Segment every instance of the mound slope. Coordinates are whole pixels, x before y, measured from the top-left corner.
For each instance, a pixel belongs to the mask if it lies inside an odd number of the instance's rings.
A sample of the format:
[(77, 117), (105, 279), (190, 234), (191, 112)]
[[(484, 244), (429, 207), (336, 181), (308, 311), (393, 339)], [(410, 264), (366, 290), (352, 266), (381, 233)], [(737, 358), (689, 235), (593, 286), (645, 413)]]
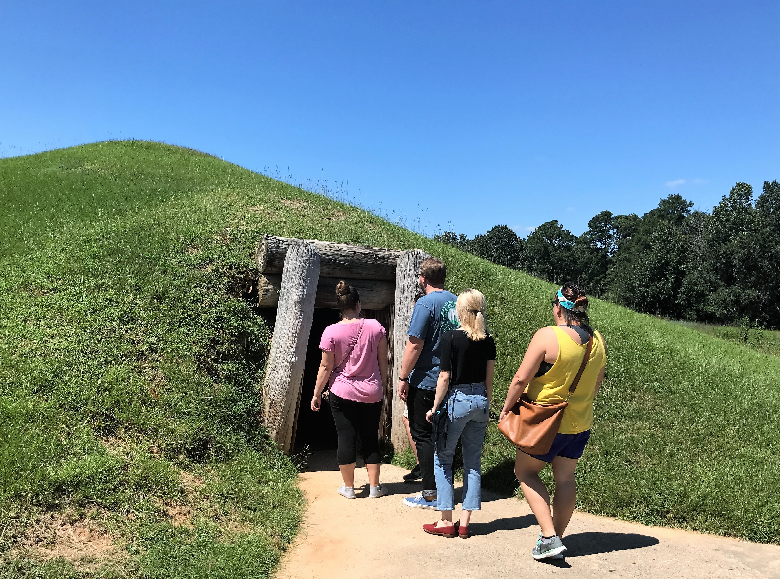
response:
[[(294, 187), (191, 150), (147, 142), (100, 143), (0, 161), (0, 263), (0, 481), (0, 547), (15, 569), (78, 569), (70, 562), (18, 553), (28, 528), (53, 511), (102, 529), (123, 554), (115, 559), (116, 573), (175, 576), (184, 561), (215, 576), (267, 576), (298, 529), (302, 506), (293, 464), (270, 446), (256, 419), (260, 403), (257, 387), (267, 353), (271, 328), (252, 308), (253, 252), (262, 233), (402, 249), (421, 248), (444, 259), (449, 266), (448, 290), (477, 287), (488, 296), (490, 323), (498, 344), (496, 408), (534, 330), (549, 323), (550, 284), (431, 241), (364, 211)], [(780, 543), (780, 511), (775, 491), (780, 485), (778, 358), (596, 300), (590, 317), (608, 340), (610, 357), (591, 444), (579, 470), (580, 509), (646, 523), (677, 526), (765, 542)], [(512, 451), (491, 424), (485, 452), (485, 483), (500, 489), (513, 489)], [(170, 513), (190, 513), (184, 525)], [(249, 570), (240, 561), (261, 561)]]

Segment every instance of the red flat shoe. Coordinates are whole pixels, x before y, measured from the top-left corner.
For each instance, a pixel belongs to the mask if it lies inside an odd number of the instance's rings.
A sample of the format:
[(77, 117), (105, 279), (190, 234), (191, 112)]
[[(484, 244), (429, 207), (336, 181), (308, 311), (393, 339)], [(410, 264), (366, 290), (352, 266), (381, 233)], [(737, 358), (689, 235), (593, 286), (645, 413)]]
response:
[(435, 522), (430, 524), (423, 524), (423, 530), (427, 533), (442, 536), (450, 538), (454, 538), (457, 533), (455, 525), (449, 525), (445, 526), (437, 527)]
[(469, 538), (470, 536), (469, 529), (468, 531), (468, 526), (458, 526), (458, 534), (460, 538), (465, 539)]

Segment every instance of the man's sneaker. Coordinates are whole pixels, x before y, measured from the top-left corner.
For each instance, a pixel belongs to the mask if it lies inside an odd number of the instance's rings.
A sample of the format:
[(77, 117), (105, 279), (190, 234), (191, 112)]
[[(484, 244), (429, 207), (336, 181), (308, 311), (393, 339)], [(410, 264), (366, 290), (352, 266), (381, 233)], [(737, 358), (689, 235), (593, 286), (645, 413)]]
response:
[(563, 544), (557, 534), (547, 540), (540, 535), (535, 546), (532, 551), (532, 555), (534, 559), (539, 560), (548, 558), (552, 558), (566, 551), (566, 548)]
[(344, 484), (337, 489), (338, 493), (346, 498), (351, 499), (356, 499), (354, 488), (352, 487), (346, 487)]
[(389, 493), (389, 489), (381, 484), (375, 487), (370, 485), (369, 498), (377, 498), (385, 496)]
[(426, 508), (435, 510), (437, 504), (436, 500), (429, 501), (424, 498), (421, 493), (412, 497), (406, 497), (403, 501), (404, 505), (414, 508)]
[(403, 480), (408, 483), (423, 479), (422, 478), (419, 462), (410, 472), (403, 476)]

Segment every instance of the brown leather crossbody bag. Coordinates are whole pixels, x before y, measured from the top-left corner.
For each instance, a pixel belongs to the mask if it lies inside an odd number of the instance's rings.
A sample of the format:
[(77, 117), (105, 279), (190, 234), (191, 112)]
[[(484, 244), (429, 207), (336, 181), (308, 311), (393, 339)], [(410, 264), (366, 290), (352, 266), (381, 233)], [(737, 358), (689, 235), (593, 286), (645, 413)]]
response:
[(533, 455), (542, 455), (548, 453), (559, 429), (568, 400), (574, 392), (589, 359), (593, 343), (593, 335), (589, 339), (582, 363), (569, 389), (569, 393), (565, 401), (555, 404), (539, 404), (529, 399), (525, 392), (504, 418), (498, 424), (499, 431), (520, 450)]

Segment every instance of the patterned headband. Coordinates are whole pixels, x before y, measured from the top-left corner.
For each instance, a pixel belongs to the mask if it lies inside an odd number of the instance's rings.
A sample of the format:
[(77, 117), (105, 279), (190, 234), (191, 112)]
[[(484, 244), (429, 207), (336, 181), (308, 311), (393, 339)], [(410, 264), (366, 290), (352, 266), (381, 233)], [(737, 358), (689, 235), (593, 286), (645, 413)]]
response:
[(560, 288), (557, 293), (557, 299), (559, 304), (563, 307), (571, 311), (583, 313), (587, 311), (587, 306), (585, 305), (576, 306), (575, 302), (570, 301), (565, 298)]

